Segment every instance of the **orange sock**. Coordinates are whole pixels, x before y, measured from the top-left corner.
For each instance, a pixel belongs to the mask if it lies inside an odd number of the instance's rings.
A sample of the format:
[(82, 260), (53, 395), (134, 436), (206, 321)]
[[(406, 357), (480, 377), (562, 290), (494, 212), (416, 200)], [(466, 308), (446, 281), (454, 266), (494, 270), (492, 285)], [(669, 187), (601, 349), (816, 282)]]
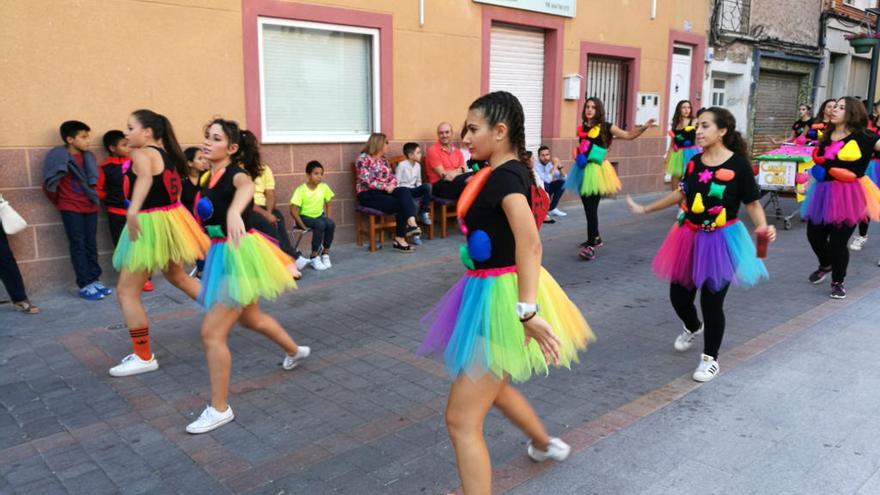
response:
[(141, 329), (129, 329), (130, 336), (132, 340), (133, 352), (135, 354), (144, 361), (149, 361), (152, 357), (149, 340), (149, 328), (146, 327)]

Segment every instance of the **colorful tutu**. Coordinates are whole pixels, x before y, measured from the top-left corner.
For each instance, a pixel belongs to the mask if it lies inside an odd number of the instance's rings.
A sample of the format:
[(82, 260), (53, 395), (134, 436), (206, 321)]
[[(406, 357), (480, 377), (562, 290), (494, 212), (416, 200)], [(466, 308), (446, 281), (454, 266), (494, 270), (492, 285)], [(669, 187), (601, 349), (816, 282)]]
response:
[(801, 214), (802, 218), (815, 224), (838, 225), (852, 226), (869, 220), (880, 221), (880, 190), (874, 182), (866, 175), (853, 182), (838, 181), (812, 181), (801, 207)]
[(164, 270), (171, 261), (178, 264), (188, 264), (204, 258), (210, 245), (210, 241), (187, 209), (180, 202), (169, 206), (144, 210), (138, 213), (140, 232), (137, 241), (130, 241), (128, 233), (128, 227), (124, 227), (113, 255), (112, 262), (117, 272), (123, 269), (133, 272), (152, 272), (157, 269)]
[(672, 150), (667, 161), (667, 166), (666, 171), (672, 178), (680, 178), (684, 176), (686, 164), (695, 156), (701, 152), (701, 148), (697, 146), (692, 146), (682, 149)]
[(880, 186), (880, 159), (874, 158), (869, 163), (866, 170), (865, 174), (875, 185)]
[[(527, 381), (533, 373), (549, 374), (548, 365), (537, 343), (533, 341), (525, 346), (523, 326), (516, 315), (515, 308), (518, 299), (517, 278), (515, 266), (497, 269), (469, 270), (422, 320), (422, 324), (429, 328), (427, 336), (417, 352), (422, 355), (441, 356), (451, 377), (456, 378), (464, 373), (476, 380), (488, 372), (500, 379), (506, 376), (517, 382)], [(540, 307), (540, 316), (546, 319), (560, 340), (560, 365), (569, 368), (572, 362), (578, 362), (577, 351), (586, 349), (587, 341), (595, 339), (585, 319), (551, 276), (541, 267), (538, 289), (537, 302)]]
[(680, 226), (676, 223), (669, 232), (654, 259), (652, 264), (654, 272), (660, 279), (690, 288), (708, 288), (716, 292), (728, 284), (749, 287), (769, 278), (765, 265), (756, 255), (756, 249), (745, 226), (737, 220), (729, 222), (725, 227), (706, 232), (687, 221)]
[(224, 238), (213, 239), (203, 267), (201, 290), (196, 301), (202, 306), (209, 309), (218, 303), (231, 307), (242, 307), (252, 304), (261, 298), (273, 300), (287, 289), (296, 288), (296, 284), (288, 268), (295, 262), (271, 240), (256, 230), (251, 230), (241, 238), (237, 248), (233, 246)]
[(588, 196), (599, 195), (603, 196), (615, 194), (621, 189), (621, 182), (614, 168), (610, 162), (606, 160), (601, 165), (589, 163), (583, 168), (576, 164), (572, 168), (566, 179), (565, 185), (565, 189), (581, 196)]

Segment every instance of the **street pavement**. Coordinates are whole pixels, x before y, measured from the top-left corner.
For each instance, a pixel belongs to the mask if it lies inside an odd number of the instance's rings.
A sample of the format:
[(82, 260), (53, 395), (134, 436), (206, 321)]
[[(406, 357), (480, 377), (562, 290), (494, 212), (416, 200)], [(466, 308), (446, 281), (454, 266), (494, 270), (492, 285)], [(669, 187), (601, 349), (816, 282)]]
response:
[[(191, 436), (183, 428), (205, 408), (209, 381), (199, 338), (200, 310), (160, 278), (155, 292), (145, 295), (154, 347), (162, 367), (156, 372), (129, 378), (110, 378), (106, 370), (131, 350), (115, 299), (85, 303), (69, 290), (34, 295), (43, 312), (38, 317), (13, 313), (8, 303), (0, 307), (0, 493), (76, 493), (444, 494), (458, 489), (453, 452), (442, 420), (449, 383), (441, 364), (413, 355), (424, 333), (417, 321), (463, 272), (456, 249), (462, 238), (455, 232), (444, 240), (427, 241), (415, 254), (394, 253), (389, 246), (373, 254), (351, 244), (334, 247), (333, 269), (321, 273), (308, 269), (299, 289), (265, 306), (300, 344), (312, 346), (313, 355), (292, 372), (280, 369), (283, 352), (261, 336), (236, 328), (229, 341), (233, 356), (232, 403), (237, 420), (207, 435)], [(828, 284), (813, 286), (805, 280), (816, 264), (800, 222), (780, 233), (767, 261), (772, 280), (749, 290), (733, 288), (727, 298), (727, 332), (720, 357), (721, 375), (702, 386), (689, 378), (699, 359), (699, 345), (687, 353), (676, 353), (671, 345), (681, 327), (668, 302), (668, 288), (651, 275), (650, 261), (675, 215), (673, 209), (647, 216), (631, 216), (620, 201), (603, 201), (600, 211), (605, 245), (594, 262), (579, 261), (576, 247), (586, 236), (583, 216), (577, 203), (567, 205), (568, 216), (543, 229), (544, 265), (586, 315), (598, 338), (575, 367), (532, 379), (521, 387), (552, 432), (573, 445), (573, 455), (564, 463), (533, 464), (525, 456), (526, 439), (494, 411), (484, 426), (495, 469), (495, 493), (644, 494), (797, 494), (880, 493), (880, 431), (876, 426), (880, 369), (873, 334), (880, 328), (875, 316), (880, 300), (880, 241), (873, 239), (851, 259), (847, 301), (830, 301)]]

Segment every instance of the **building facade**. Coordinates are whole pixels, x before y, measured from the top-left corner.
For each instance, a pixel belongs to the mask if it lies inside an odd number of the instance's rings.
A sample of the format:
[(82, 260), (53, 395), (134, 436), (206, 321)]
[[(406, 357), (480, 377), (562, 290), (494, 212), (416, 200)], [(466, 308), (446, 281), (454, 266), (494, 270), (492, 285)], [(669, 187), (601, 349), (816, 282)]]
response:
[[(4, 119), (0, 119), (0, 191), (29, 222), (28, 230), (10, 239), (30, 289), (69, 286), (73, 280), (61, 218), (40, 191), (42, 160), (49, 148), (59, 144), (58, 124), (71, 118), (89, 123), (95, 146), (107, 129), (122, 129), (130, 112), (146, 107), (169, 116), (182, 143), (200, 143), (204, 124), (215, 114), (240, 121), (260, 137), (264, 159), (276, 174), (278, 202), (282, 210), (295, 185), (303, 181), (306, 162), (317, 159), (325, 165), (326, 180), (336, 193), (334, 212), (342, 240), (353, 239), (354, 210), (353, 163), (370, 132), (385, 132), (395, 155), (408, 140), (432, 144), (438, 122), (451, 121), (457, 134), (470, 102), (482, 93), (505, 88), (517, 94), (526, 109), (528, 147), (548, 144), (558, 156), (569, 163), (585, 94), (605, 98), (610, 120), (627, 129), (656, 113), (661, 124), (634, 142), (616, 142), (611, 153), (627, 192), (635, 193), (662, 189), (665, 137), (673, 98), (690, 97), (698, 108), (703, 105), (702, 79), (709, 4), (684, 0), (611, 2), (601, 7), (589, 0), (552, 2), (480, 0), (409, 1), (395, 0), (168, 0), (161, 2), (125, 2), (109, 0), (41, 0), (4, 2), (0, 28)], [(102, 267), (109, 272), (111, 247), (103, 213), (98, 228)]]
[(796, 117), (799, 103), (813, 103), (822, 62), (819, 33), (823, 0), (715, 0), (712, 5), (710, 24), (710, 65), (704, 85), (708, 103), (727, 107), (735, 115), (741, 131), (747, 134), (752, 144), (753, 151), (762, 151), (773, 147), (771, 139), (785, 137)]
[[(865, 9), (878, 6), (878, 0), (824, 0), (824, 6), (822, 27), (823, 51), (823, 68), (821, 72), (817, 89), (816, 102), (820, 103), (826, 99), (847, 96), (857, 96), (863, 99), (868, 98), (868, 86), (870, 75), (871, 54), (857, 54), (844, 36), (870, 31), (876, 21), (875, 17), (867, 13)], [(875, 93), (874, 100), (878, 99)]]

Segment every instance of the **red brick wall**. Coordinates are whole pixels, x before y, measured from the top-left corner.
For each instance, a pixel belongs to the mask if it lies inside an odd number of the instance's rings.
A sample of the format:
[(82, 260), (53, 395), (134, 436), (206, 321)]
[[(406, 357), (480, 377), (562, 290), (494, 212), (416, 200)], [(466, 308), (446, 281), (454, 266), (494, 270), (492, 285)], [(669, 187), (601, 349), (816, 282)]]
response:
[[(862, 10), (849, 5), (844, 4), (843, 0), (825, 0), (825, 7), (827, 10), (831, 10), (838, 14), (846, 16), (857, 21), (865, 21), (870, 23), (874, 23), (874, 16)], [(875, 2), (873, 7), (880, 5), (880, 2)]]
[[(0, 192), (29, 223), (27, 230), (9, 238), (30, 293), (51, 289), (68, 288), (72, 292), (75, 288), (73, 272), (69, 261), (67, 240), (57, 211), (44, 196), (41, 189), (42, 162), (48, 148), (0, 149)], [(352, 242), (354, 238), (354, 187), (351, 168), (362, 146), (358, 144), (315, 144), (311, 145), (266, 145), (262, 147), (263, 160), (270, 165), (276, 177), (276, 196), (279, 207), (288, 217), (288, 226), (291, 225), (287, 206), (293, 188), (305, 180), (304, 170), (307, 161), (320, 160), (325, 167), (325, 180), (336, 193), (332, 210), (333, 217), (340, 227), (337, 236), (340, 242)], [(631, 142), (616, 140), (609, 155), (611, 161), (616, 162), (626, 193), (640, 193), (665, 189), (662, 182), (664, 167), (662, 161), (665, 143), (664, 138), (641, 138)], [(105, 282), (115, 282), (115, 274), (110, 263), (112, 248), (105, 215), (100, 213), (98, 228), (98, 244)], [(568, 167), (571, 163), (571, 151), (575, 144), (574, 139), (550, 139), (545, 143)], [(400, 154), (404, 140), (391, 143), (390, 156)], [(103, 150), (93, 149), (100, 163), (104, 158)], [(422, 147), (428, 147), (434, 141), (422, 141)], [(307, 246), (308, 240), (304, 240), (300, 247)]]

